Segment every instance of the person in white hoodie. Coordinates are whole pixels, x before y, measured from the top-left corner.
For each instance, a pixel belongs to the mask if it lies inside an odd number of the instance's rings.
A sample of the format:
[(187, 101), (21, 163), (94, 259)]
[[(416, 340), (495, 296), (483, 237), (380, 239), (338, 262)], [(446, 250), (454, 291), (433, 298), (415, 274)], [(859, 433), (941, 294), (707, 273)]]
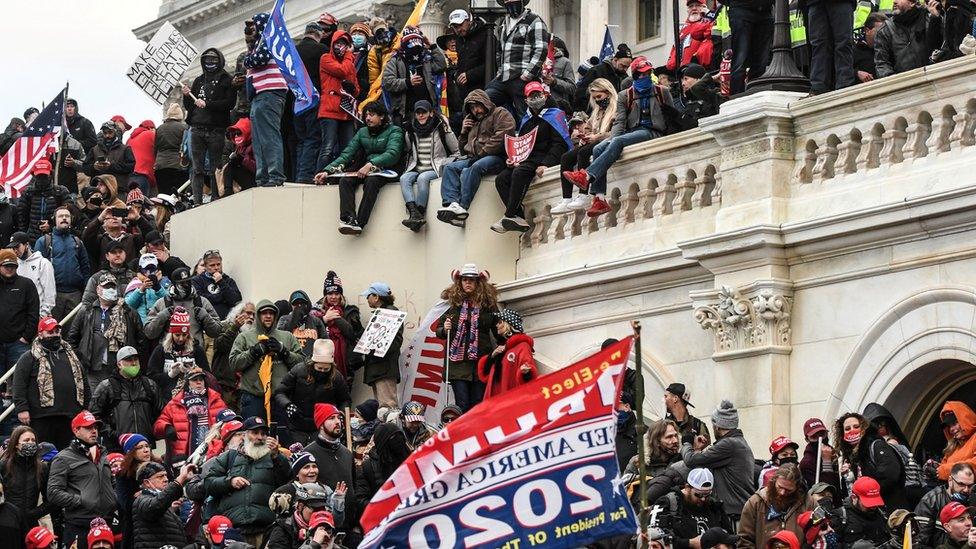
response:
[(18, 260), (18, 275), (28, 278), (35, 284), (40, 300), (40, 319), (49, 316), (55, 305), (56, 297), (56, 291), (55, 274), (53, 266), (49, 260), (44, 258), (39, 251), (33, 251), (30, 246), (28, 233), (22, 232), (16, 232), (11, 237), (10, 243), (6, 246), (17, 254)]

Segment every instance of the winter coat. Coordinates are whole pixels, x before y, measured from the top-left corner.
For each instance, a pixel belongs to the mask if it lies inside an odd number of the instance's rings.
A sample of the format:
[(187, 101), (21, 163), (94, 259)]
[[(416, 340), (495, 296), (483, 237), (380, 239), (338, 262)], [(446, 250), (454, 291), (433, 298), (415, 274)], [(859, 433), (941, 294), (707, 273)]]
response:
[(690, 540), (696, 538), (712, 527), (720, 527), (729, 532), (733, 531), (731, 520), (724, 510), (722, 502), (711, 498), (703, 505), (699, 507), (687, 505), (680, 485), (673, 490), (656, 500), (655, 506), (663, 511), (657, 515), (660, 524), (668, 524), (667, 530), (673, 537), (672, 549), (688, 549), (690, 545)]
[(890, 539), (890, 535), (887, 523), (887, 518), (882, 509), (875, 508), (864, 511), (857, 509), (852, 503), (850, 498), (846, 498), (839, 512), (843, 523), (833, 527), (839, 534), (839, 541), (847, 547), (852, 547), (857, 540), (867, 540), (873, 543), (876, 547), (881, 546)]
[(295, 311), (284, 316), (279, 320), (277, 328), (292, 333), (298, 341), (302, 349), (303, 355), (307, 358), (311, 357), (313, 344), (316, 339), (329, 339), (328, 331), (322, 319), (317, 316), (310, 313), (302, 320), (295, 319)]
[(145, 175), (153, 186), (155, 183), (155, 175), (154, 171), (155, 159), (155, 129), (141, 126), (134, 129), (128, 140), (126, 141), (126, 145), (131, 148), (135, 161), (133, 173)]
[(92, 518), (99, 516), (110, 520), (117, 506), (110, 465), (105, 457), (106, 451), (99, 446), (94, 462), (85, 448), (76, 438), (51, 461), (47, 491), (48, 502), (52, 507), (62, 509), (66, 521), (87, 524)]
[(615, 439), (615, 452), (617, 457), (619, 470), (623, 472), (632, 458), (637, 455), (638, 449), (638, 437), (636, 427), (637, 418), (635, 412), (627, 412), (626, 421), (622, 424), (617, 422), (617, 433)]
[(39, 360), (35, 358), (30, 350), (22, 355), (15, 365), (12, 389), (16, 413), (29, 412), (32, 419), (52, 417), (73, 417), (85, 408), (91, 397), (90, 389), (87, 379), (87, 372), (82, 367), (82, 381), (84, 394), (83, 403), (79, 403), (77, 397), (77, 386), (67, 354), (67, 342), (62, 342), (62, 349), (58, 351), (49, 351), (41, 347), (42, 352), (46, 354), (50, 363), (54, 393), (54, 402), (52, 406), (42, 407), (40, 403), (40, 391), (37, 379), (39, 368)]
[(574, 110), (579, 111), (589, 111), (589, 94), (588, 89), (590, 84), (596, 79), (603, 78), (609, 81), (618, 92), (623, 91), (623, 81), (628, 77), (627, 73), (621, 73), (616, 70), (612, 64), (612, 58), (608, 58), (602, 62), (590, 68), (577, 85), (575, 95)]
[(329, 47), (310, 37), (305, 37), (295, 43), (295, 47), (310, 79), (314, 89), (320, 89), (321, 80), (318, 72), (320, 62), (322, 55), (329, 51)]
[(74, 190), (78, 189), (78, 174), (83, 168), (84, 162), (86, 158), (86, 151), (83, 149), (82, 144), (68, 133), (64, 138), (63, 148), (61, 154), (62, 162), (67, 160), (70, 155), (72, 161), (70, 165), (62, 165), (58, 171), (57, 183), (69, 189)]
[(4, 547), (10, 549), (21, 549), (25, 547), (24, 540), (28, 531), (24, 523), (24, 516), (20, 509), (9, 503), (0, 503), (0, 539), (6, 539)]
[[(711, 64), (713, 49), (711, 38), (714, 21), (703, 18), (696, 22), (686, 21), (679, 32), (679, 36), (683, 43), (682, 50), (681, 68), (692, 63), (696, 63), (706, 68)], [(673, 71), (677, 68), (676, 61), (676, 49), (672, 47), (666, 67), (669, 71)]]
[(295, 524), (294, 516), (290, 514), (286, 517), (276, 519), (274, 523), (269, 530), (264, 545), (265, 549), (297, 549), (303, 541), (299, 537), (299, 532), (300, 528)]
[[(464, 100), (466, 117), (474, 119), (474, 125), (466, 131), (462, 129), (459, 138), (459, 146), (463, 154), (473, 160), (492, 155), (504, 156), (504, 135), (515, 135), (516, 123), (511, 113), (503, 107), (496, 107), (489, 98), (486, 92), (480, 89), (475, 89), (468, 94)], [(485, 107), (488, 113), (482, 120), (476, 120), (470, 113), (470, 105), (477, 103)]]
[[(630, 87), (618, 94), (616, 110), (616, 116), (610, 137), (617, 137), (640, 127), (641, 117), (640, 96), (636, 89)], [(661, 105), (663, 100), (664, 104), (672, 105), (671, 94), (655, 86), (650, 99), (650, 121), (653, 131), (663, 134), (667, 128), (666, 123)]]
[(363, 359), (363, 355), (351, 352), (364, 331), (359, 308), (355, 305), (348, 304), (342, 307), (342, 316), (328, 322), (324, 322), (325, 309), (319, 308), (320, 301), (310, 314), (322, 319), (327, 329), (331, 326), (338, 328), (339, 334), (333, 341), (336, 346), (341, 344), (345, 346), (345, 363), (341, 364), (337, 361), (336, 366), (347, 374), (361, 366)]
[(556, 110), (554, 104), (551, 100), (547, 102), (546, 108), (537, 115), (531, 115), (523, 121), (516, 135), (525, 135), (531, 132), (534, 128), (538, 128), (533, 148), (525, 161), (545, 166), (554, 166), (559, 165), (562, 155), (568, 152), (570, 145), (550, 122), (542, 117), (550, 110)]
[[(412, 112), (413, 105), (408, 105), (410, 73), (408, 67), (401, 50), (394, 54), (384, 68), (382, 78), (382, 88), (388, 95), (391, 106), (390, 113), (395, 119), (398, 115), (405, 118)], [(446, 57), (435, 45), (429, 49), (429, 53), (425, 54), (419, 73), (423, 78), (427, 94), (425, 98), (433, 105), (438, 105), (440, 99), (436, 89), (436, 83), (447, 67)]]
[(552, 96), (556, 101), (558, 105), (563, 106), (565, 101), (566, 109), (571, 109), (575, 98), (576, 90), (576, 72), (568, 56), (560, 56), (555, 59), (553, 67), (553, 74), (554, 80), (550, 87)]
[[(355, 55), (350, 48), (345, 52), (342, 59), (337, 59), (330, 46), (327, 52), (321, 55), (317, 70), (317, 80), (320, 80), (320, 101), (318, 111), (318, 118), (323, 118), (344, 121), (352, 120), (352, 116), (340, 108), (340, 93), (343, 89), (344, 82), (350, 88), (348, 92), (355, 97), (360, 93), (355, 63)], [(333, 34), (331, 44), (335, 44), (336, 40), (341, 37), (351, 42), (351, 37), (344, 31), (338, 30)]]
[(863, 436), (857, 448), (857, 452), (853, 458), (851, 464), (858, 478), (865, 476), (871, 477), (879, 483), (881, 490), (881, 495), (887, 507), (891, 509), (908, 508), (904, 482), (905, 478), (904, 469), (901, 459), (895, 449), (886, 442), (869, 432)]
[(722, 101), (721, 97), (714, 88), (710, 78), (706, 77), (701, 79), (686, 92), (674, 99), (674, 106), (681, 111), (688, 122), (688, 126), (696, 127), (700, 119), (718, 114)]
[(91, 274), (91, 268), (88, 251), (79, 237), (72, 234), (69, 230), (56, 228), (48, 235), (43, 235), (36, 240), (33, 249), (37, 251), (53, 265), (56, 290), (60, 293), (82, 292)]
[(16, 275), (10, 279), (0, 275), (0, 343), (10, 343), (22, 338), (28, 342), (32, 341), (37, 333), (37, 326), (39, 319), (39, 299), (36, 287), (30, 280), (20, 275)]
[[(497, 307), (490, 308), (482, 308), (479, 313), (477, 329), (477, 358), (451, 362), (449, 381), (471, 381), (487, 375), (487, 369), (494, 366), (489, 364), (483, 373), (479, 365), (493, 350), (496, 346), (494, 332), (494, 327), (496, 319)], [(459, 330), (470, 330), (469, 325), (462, 326), (459, 320), (461, 307), (452, 305), (437, 321), (436, 337), (446, 342), (449, 355), (451, 342), (447, 341), (448, 335), (444, 327), (445, 321), (450, 318), (453, 325), (451, 335), (451, 339), (455, 338)], [(460, 350), (464, 357), (468, 356), (470, 346), (466, 346)]]
[[(128, 189), (128, 177), (133, 173), (135, 165), (135, 157), (132, 150), (128, 145), (124, 145), (118, 137), (111, 143), (105, 143), (103, 138), (99, 137), (98, 142), (90, 151), (84, 163), (84, 173), (92, 178), (99, 175), (113, 175), (117, 181), (119, 189)], [(109, 167), (103, 170), (95, 168), (94, 164), (100, 157), (111, 163)]]
[(52, 176), (41, 186), (37, 177), (33, 177), (31, 181), (21, 194), (17, 201), (17, 221), (20, 229), (28, 234), (30, 241), (35, 241), (41, 234), (39, 226), (43, 221), (52, 219), (57, 208), (70, 202), (69, 190), (63, 186), (54, 184)]
[[(16, 454), (12, 460), (11, 471), (3, 470), (3, 487), (4, 501), (13, 505), (22, 511), (25, 523), (30, 527), (37, 525), (37, 521), (49, 513), (49, 507), (46, 494), (49, 475), (49, 464), (38, 460), (33, 456), (27, 459)], [(38, 503), (39, 497), (43, 499)]]
[[(803, 531), (797, 523), (800, 514), (806, 511), (813, 510), (816, 506), (813, 500), (803, 492), (802, 487), (798, 487), (801, 498), (778, 519), (769, 519), (768, 514), (771, 508), (767, 487), (762, 488), (748, 499), (741, 511), (741, 516), (738, 526), (739, 541), (737, 545), (738, 549), (764, 549), (769, 541), (778, 531), (787, 530), (797, 535), (798, 539), (803, 539)], [(726, 501), (726, 511), (729, 508)]]
[(365, 156), (365, 160), (380, 169), (395, 169), (400, 164), (404, 143), (403, 130), (398, 126), (389, 123), (374, 132), (368, 127), (363, 127), (356, 132), (349, 143), (336, 159), (325, 168), (327, 170), (334, 167), (351, 167), (353, 161), (361, 154)]
[(176, 482), (170, 482), (160, 491), (142, 489), (132, 504), (132, 513), (134, 549), (155, 549), (168, 545), (179, 547), (187, 542), (182, 520), (172, 506), (175, 501), (183, 496), (183, 486)]
[[(143, 245), (143, 235), (135, 235), (122, 231), (118, 238), (114, 238), (103, 229), (102, 221), (96, 217), (86, 226), (80, 237), (90, 255), (90, 259), (94, 259), (91, 268), (107, 269), (109, 264), (106, 258), (106, 252), (109, 246), (116, 241), (120, 242), (125, 250), (127, 261), (131, 258), (139, 259), (139, 251)], [(118, 282), (124, 285), (134, 274)], [(93, 289), (96, 283), (90, 280), (85, 286), (91, 285)]]
[(171, 339), (167, 333), (152, 352), (145, 368), (146, 375), (156, 383), (164, 399), (168, 399), (173, 395), (178, 383), (183, 377), (182, 373), (175, 378), (170, 376), (170, 369), (178, 357), (189, 357), (193, 359), (195, 365), (200, 367), (208, 377), (208, 385), (211, 381), (208, 362), (206, 352), (201, 344), (191, 339), (192, 347), (181, 352), (175, 351)]
[[(976, 468), (976, 413), (967, 405), (959, 401), (947, 401), (940, 412), (940, 419), (944, 418), (948, 413), (954, 413), (966, 439), (958, 448), (949, 455), (944, 457), (938, 469), (939, 480), (947, 481), (952, 465), (959, 462), (968, 462)], [(947, 427), (943, 429), (947, 441), (952, 440)]]
[[(915, 7), (911, 11), (889, 18), (877, 32), (875, 36), (874, 52), (877, 77), (882, 78), (898, 73), (905, 72), (928, 64), (930, 53), (940, 45), (933, 42), (930, 37), (940, 25), (940, 19), (930, 18), (924, 7)], [(895, 18), (909, 20), (907, 24), (897, 23)]]
[(66, 119), (69, 133), (77, 140), (79, 141), (86, 152), (91, 150), (95, 145), (97, 141), (97, 135), (91, 121), (85, 117), (77, 114), (73, 117)]
[(919, 530), (917, 542), (921, 547), (936, 547), (946, 542), (949, 538), (940, 520), (940, 513), (943, 507), (949, 503), (950, 495), (946, 486), (942, 485), (934, 488), (924, 495), (914, 510), (915, 516), (919, 526)]
[(488, 45), (488, 26), (481, 17), (472, 19), (472, 23), (466, 36), (456, 36), (456, 47), (458, 55), (458, 62), (456, 68), (459, 77), (461, 73), (466, 75), (466, 83), (461, 86), (462, 94), (467, 97), (473, 90), (483, 90), (486, 84), (485, 63)]
[[(288, 460), (280, 453), (273, 455), (269, 454), (258, 460), (253, 460), (246, 455), (236, 450), (230, 450), (213, 459), (214, 463), (203, 479), (207, 494), (214, 498), (214, 507), (217, 514), (227, 516), (239, 530), (246, 534), (261, 533), (276, 520), (274, 514), (268, 505), (269, 497), (277, 487), (288, 481), (290, 470)], [(231, 487), (231, 480), (235, 477), (243, 477), (250, 481), (250, 485), (238, 490)]]
[[(698, 468), (709, 468), (714, 476), (714, 496), (724, 502), (726, 512), (730, 515), (741, 514), (743, 506), (756, 490), (753, 483), (754, 473), (754, 458), (753, 453), (739, 428), (732, 430), (701, 451), (694, 451), (691, 443), (682, 443), (681, 452), (684, 463), (689, 469)], [(757, 544), (759, 548), (765, 544)]]
[(166, 119), (155, 131), (155, 141), (154, 146), (156, 155), (154, 169), (159, 170), (165, 169), (186, 170), (186, 166), (181, 165), (180, 153), (184, 134), (188, 127), (182, 120), (172, 119)]
[(194, 340), (203, 345), (203, 334), (214, 338), (222, 332), (222, 327), (214, 307), (207, 299), (194, 295), (186, 299), (178, 299), (173, 296), (171, 291), (169, 295), (157, 301), (149, 311), (148, 320), (144, 328), (146, 336), (151, 339), (161, 338), (168, 326), (172, 311), (171, 307), (181, 306), (190, 312), (190, 333)]
[(231, 127), (240, 131), (243, 138), (242, 143), (234, 145), (234, 149), (228, 160), (228, 164), (239, 165), (252, 174), (256, 172), (256, 159), (254, 155), (251, 125), (250, 119), (246, 118), (241, 118)]
[(138, 286), (125, 294), (125, 301), (129, 308), (137, 312), (144, 326), (149, 321), (149, 312), (154, 304), (159, 300), (164, 298), (169, 295), (168, 289), (164, 288), (161, 285), (159, 289), (150, 288), (144, 289)]
[[(262, 335), (275, 339), (281, 343), (286, 354), (272, 357), (272, 369), (271, 388), (272, 392), (278, 388), (285, 376), (291, 368), (303, 362), (304, 358), (297, 340), (292, 334), (276, 328), (278, 318), (277, 313), (271, 329), (266, 328), (258, 318), (255, 322), (254, 329), (242, 332), (235, 339), (230, 355), (230, 364), (232, 369), (241, 373), (239, 389), (252, 395), (259, 396), (264, 395), (264, 388), (259, 379), (259, 369), (265, 356), (255, 357), (251, 351), (258, 341), (258, 337)], [(274, 306), (269, 300), (263, 299), (257, 305), (257, 312), (268, 306)], [(284, 482), (274, 485), (278, 486)]]
[(232, 319), (222, 324), (221, 332), (214, 338), (213, 351), (213, 357), (211, 363), (211, 370), (221, 386), (226, 391), (236, 391), (239, 382), (240, 374), (230, 366), (229, 357), (234, 343), (241, 330)]
[[(813, 486), (816, 479), (816, 470), (818, 458), (818, 443), (815, 441), (807, 443), (799, 462), (799, 467), (807, 486)], [(821, 460), (820, 482), (825, 482), (831, 485), (835, 489), (836, 493), (841, 493), (840, 476), (838, 470), (838, 465), (836, 461), (832, 463)]]
[(102, 428), (108, 448), (119, 448), (115, 441), (124, 433), (136, 433), (141, 434), (151, 441), (154, 440), (153, 431), (154, 423), (166, 404), (154, 381), (141, 373), (132, 379), (126, 378), (117, 370), (111, 377), (102, 381), (95, 389), (91, 404), (90, 411), (103, 423)]
[(0, 246), (6, 246), (9, 242), (12, 235), (18, 228), (18, 224), (16, 206), (9, 203), (0, 203)]
[[(370, 354), (365, 357), (363, 383), (371, 386), (381, 379), (392, 379), (399, 383), (400, 379), (399, 362), (400, 350), (403, 340), (403, 325), (401, 324), (398, 331), (384, 357), (377, 357)], [(394, 305), (381, 307), (383, 308), (395, 311), (399, 310)]]
[[(102, 311), (100, 303), (97, 299), (92, 305), (83, 306), (69, 326), (68, 332), (65, 339), (76, 351), (78, 356), (88, 372), (107, 370), (111, 371), (116, 369), (115, 353), (109, 353), (106, 361), (107, 340), (103, 337), (102, 322)], [(123, 316), (126, 326), (126, 333), (125, 344), (140, 349), (144, 342), (141, 321), (136, 313), (123, 304), (124, 311)], [(111, 310), (107, 310), (106, 330), (110, 325)]]
[(18, 259), (18, 274), (29, 279), (34, 283), (37, 290), (40, 302), (39, 314), (42, 318), (48, 316), (55, 306), (56, 293), (56, 280), (53, 266), (49, 260), (45, 259), (39, 251), (34, 251), (25, 259)]
[(219, 283), (215, 283), (213, 277), (206, 273), (195, 276), (190, 280), (198, 295), (208, 300), (217, 314), (218, 318), (224, 318), (232, 308), (242, 300), (241, 292), (233, 278), (224, 273)]
[[(533, 354), (534, 340), (529, 336), (522, 333), (515, 333), (505, 341), (505, 351), (494, 360), (490, 360), (489, 355), (482, 356), (478, 365), (478, 375), (482, 382), (486, 384), (484, 400), (516, 388), (539, 376)], [(528, 366), (530, 371), (526, 373), (521, 372), (522, 366)]]
[(275, 402), (283, 409), (287, 409), (289, 405), (294, 404), (298, 407), (298, 412), (288, 417), (288, 425), (290, 429), (306, 433), (313, 433), (319, 431), (314, 421), (314, 407), (316, 403), (331, 403), (341, 410), (350, 405), (351, 401), (350, 392), (343, 377), (334, 368), (331, 387), (327, 387), (310, 376), (310, 371), (312, 367), (308, 362), (293, 367), (284, 377), (279, 387), (275, 390), (274, 395)]
[[(431, 154), (426, 163), (433, 166), (433, 170), (440, 176), (444, 165), (455, 160), (458, 152), (458, 144), (456, 136), (448, 125), (438, 118), (437, 128), (430, 135), (432, 141)], [(415, 171), (419, 162), (418, 143), (418, 136), (409, 125), (405, 135), (405, 145), (408, 149), (408, 157), (405, 172)]]
[(189, 96), (183, 96), (183, 106), (187, 113), (187, 121), (190, 127), (209, 128), (223, 130), (230, 126), (230, 111), (234, 104), (235, 99), (231, 76), (224, 70), (225, 64), (224, 54), (215, 48), (209, 48), (201, 53), (201, 70), (202, 68), (202, 58), (209, 53), (215, 54), (219, 57), (218, 67), (215, 71), (209, 72), (205, 71), (195, 78), (191, 86), (192, 95), (198, 99), (205, 100), (206, 106), (200, 109)]
[(673, 421), (678, 425), (679, 436), (691, 434), (700, 435), (710, 438), (710, 432), (707, 424), (698, 418), (690, 414), (686, 409), (686, 414), (684, 419), (680, 422), (669, 410), (665, 415), (665, 419)]
[(334, 490), (338, 482), (345, 482), (348, 489), (345, 496), (344, 509), (345, 519), (342, 524), (336, 524), (336, 528), (350, 529), (358, 525), (358, 518), (362, 511), (357, 504), (356, 492), (357, 480), (352, 452), (341, 444), (331, 447), (318, 437), (303, 450), (313, 455), (319, 468), (318, 482)]
[[(173, 426), (176, 432), (177, 440), (166, 440), (167, 454), (172, 456), (183, 455), (189, 455), (194, 449), (188, 448), (190, 423), (187, 413), (187, 408), (183, 403), (184, 391), (180, 391), (164, 406), (154, 424), (153, 433), (159, 441), (165, 437), (168, 426)], [(227, 408), (218, 391), (208, 387), (208, 423), (211, 427), (216, 424), (217, 413)]]

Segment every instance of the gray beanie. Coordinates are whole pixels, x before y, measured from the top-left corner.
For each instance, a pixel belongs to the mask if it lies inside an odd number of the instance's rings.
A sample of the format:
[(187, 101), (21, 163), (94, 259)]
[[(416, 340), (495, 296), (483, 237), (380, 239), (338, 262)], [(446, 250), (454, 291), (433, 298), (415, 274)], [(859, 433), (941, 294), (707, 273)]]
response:
[(738, 428), (739, 422), (739, 417), (738, 412), (731, 401), (727, 400), (722, 400), (719, 406), (712, 414), (712, 422), (715, 427), (726, 429), (734, 429)]

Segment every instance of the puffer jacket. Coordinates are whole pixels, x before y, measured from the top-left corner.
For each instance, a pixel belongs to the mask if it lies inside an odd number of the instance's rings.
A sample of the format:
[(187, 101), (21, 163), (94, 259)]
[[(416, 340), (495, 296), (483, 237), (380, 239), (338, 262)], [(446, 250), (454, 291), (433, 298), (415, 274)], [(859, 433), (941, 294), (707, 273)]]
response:
[(347, 50), (341, 60), (336, 58), (331, 46), (335, 44), (338, 39), (343, 37), (351, 44), (351, 39), (346, 31), (338, 30), (333, 33), (329, 50), (320, 57), (318, 73), (321, 82), (318, 118), (323, 118), (344, 121), (352, 120), (351, 115), (340, 108), (340, 94), (343, 82), (348, 82), (353, 88), (350, 92), (355, 98), (360, 92), (355, 63), (355, 54), (351, 48)]
[[(398, 331), (384, 357), (376, 357), (371, 354), (366, 356), (364, 364), (364, 370), (363, 383), (370, 385), (381, 379), (392, 378), (399, 384), (400, 378), (399, 362), (400, 350), (403, 340), (403, 325), (401, 324)], [(383, 308), (395, 311), (400, 310), (391, 305)]]
[[(25, 458), (19, 455), (14, 455), (12, 462), (12, 471), (3, 471), (3, 489), (5, 502), (12, 504), (21, 510), (25, 523), (29, 526), (35, 526), (38, 520), (49, 513), (49, 507), (46, 494), (49, 474), (49, 464), (39, 460), (35, 457)], [(37, 503), (42, 495), (41, 503)]]
[(312, 366), (306, 363), (295, 366), (286, 374), (281, 384), (274, 393), (275, 402), (283, 409), (287, 409), (289, 405), (294, 404), (298, 407), (298, 412), (288, 418), (289, 428), (298, 431), (306, 433), (313, 433), (318, 430), (314, 422), (314, 407), (316, 403), (331, 403), (341, 410), (350, 405), (351, 399), (349, 390), (343, 377), (335, 369), (330, 388), (313, 378), (310, 372)]
[[(455, 160), (459, 149), (457, 138), (449, 126), (443, 123), (438, 114), (434, 114), (437, 118), (437, 127), (430, 136), (432, 140), (431, 155), (427, 163), (433, 166), (434, 171), (440, 176), (444, 165)], [(417, 141), (418, 139), (411, 126), (405, 133), (405, 144), (409, 149), (409, 155), (406, 166), (405, 172), (414, 171), (419, 161)]]
[[(737, 547), (741, 549), (761, 549), (767, 547), (767, 543), (777, 533), (783, 530), (791, 531), (799, 538), (803, 538), (803, 531), (798, 524), (799, 515), (806, 511), (813, 510), (816, 505), (810, 497), (801, 492), (802, 497), (789, 509), (782, 513), (781, 517), (772, 519), (768, 518), (771, 507), (768, 492), (768, 488), (764, 487), (749, 498), (741, 512), (741, 518), (738, 524), (738, 533), (740, 537)], [(728, 513), (728, 504), (725, 509)]]
[[(84, 163), (84, 173), (92, 178), (99, 175), (113, 175), (117, 181), (119, 189), (128, 189), (128, 180), (135, 167), (135, 157), (132, 150), (128, 145), (124, 145), (118, 137), (109, 144), (100, 136), (96, 145), (91, 149)], [(103, 171), (94, 167), (97, 158), (105, 158), (111, 165)]]
[[(516, 125), (514, 118), (508, 110), (502, 107), (496, 107), (483, 90), (477, 89), (470, 92), (465, 98), (464, 107), (466, 118), (471, 118), (475, 123), (467, 130), (462, 129), (459, 138), (459, 146), (463, 154), (473, 160), (492, 155), (504, 155), (504, 135), (515, 135)], [(471, 113), (471, 106), (474, 102), (482, 105), (489, 113), (481, 120), (475, 119)]]
[(363, 127), (357, 131), (350, 142), (337, 158), (325, 168), (327, 170), (334, 167), (350, 167), (352, 162), (360, 152), (364, 153), (366, 160), (379, 169), (389, 169), (396, 168), (400, 163), (404, 142), (403, 130), (398, 126), (389, 123), (374, 132), (368, 127)]
[[(412, 110), (412, 105), (407, 105), (407, 99), (410, 74), (406, 63), (400, 50), (394, 54), (384, 68), (382, 78), (382, 89), (389, 95), (391, 116), (397, 116), (406, 117)], [(433, 105), (439, 104), (439, 97), (436, 91), (435, 82), (446, 71), (447, 62), (443, 53), (436, 46), (429, 49), (429, 53), (424, 56), (421, 72), (427, 91), (427, 99)]]
[[(484, 396), (485, 400), (516, 388), (538, 376), (537, 369), (533, 354), (534, 341), (530, 336), (520, 333), (515, 333), (504, 342), (505, 351), (493, 360), (487, 354), (481, 357), (478, 364), (478, 375), (482, 382), (486, 384)], [(521, 371), (522, 366), (529, 366), (529, 372), (525, 373)]]
[[(253, 460), (246, 455), (235, 450), (230, 450), (213, 459), (213, 464), (204, 478), (206, 493), (215, 499), (215, 510), (217, 514), (226, 515), (243, 534), (261, 533), (276, 520), (274, 513), (268, 506), (269, 498), (275, 489), (288, 481), (290, 469), (287, 459), (281, 454), (267, 455), (258, 460)], [(250, 481), (250, 485), (238, 490), (232, 489), (231, 480), (235, 477), (243, 477)]]
[(83, 242), (69, 230), (55, 228), (50, 235), (43, 235), (36, 240), (34, 249), (41, 253), (43, 257), (51, 261), (54, 269), (56, 286), (58, 293), (80, 292), (84, 290), (88, 279), (91, 275), (91, 267), (87, 250)]
[(202, 108), (197, 107), (194, 101), (188, 96), (183, 96), (183, 106), (187, 113), (188, 124), (192, 127), (226, 129), (230, 124), (230, 111), (234, 104), (235, 97), (231, 77), (224, 69), (225, 65), (225, 57), (217, 48), (209, 48), (201, 53), (201, 70), (202, 68), (202, 58), (209, 53), (215, 54), (219, 57), (218, 67), (215, 71), (209, 72), (205, 71), (192, 82), (191, 89), (192, 95), (206, 102), (206, 106)]
[(49, 315), (55, 305), (56, 295), (56, 281), (54, 268), (50, 261), (44, 258), (39, 251), (34, 251), (25, 259), (19, 259), (17, 271), (19, 275), (29, 279), (34, 283), (37, 290), (40, 302), (40, 314), (42, 318)]
[[(173, 425), (177, 436), (176, 440), (167, 440), (167, 453), (172, 456), (183, 455), (189, 455), (194, 449), (188, 449), (190, 423), (187, 413), (187, 409), (183, 402), (184, 396), (184, 391), (180, 391), (167, 403), (155, 422), (153, 431), (157, 439), (164, 439), (167, 427)], [(227, 407), (218, 391), (208, 387), (208, 425), (216, 425), (216, 414)]]
[(850, 498), (846, 498), (839, 512), (842, 518), (842, 523), (834, 526), (840, 537), (839, 541), (847, 547), (852, 547), (857, 540), (866, 540), (872, 542), (877, 547), (883, 546), (890, 538), (886, 516), (883, 510), (876, 508), (863, 511), (854, 506)]
[(166, 119), (155, 131), (155, 149), (156, 155), (154, 169), (159, 170), (166, 169), (183, 170), (188, 169), (180, 163), (180, 152), (184, 134), (188, 126), (181, 120), (175, 119)]
[[(259, 369), (265, 356), (254, 356), (251, 350), (258, 342), (260, 335), (275, 339), (281, 343), (285, 352), (284, 356), (272, 356), (272, 371), (271, 388), (273, 393), (281, 384), (283, 379), (290, 369), (304, 361), (304, 357), (297, 339), (290, 333), (276, 328), (278, 318), (277, 314), (271, 328), (265, 328), (259, 318), (255, 320), (254, 329), (241, 332), (234, 341), (230, 356), (230, 365), (233, 370), (241, 373), (239, 389), (253, 395), (260, 396), (264, 394), (264, 389), (259, 379)], [(261, 311), (264, 307), (274, 306), (270, 300), (264, 299), (258, 303), (256, 310)], [(283, 483), (277, 483), (275, 488)]]
[[(930, 18), (924, 7), (915, 7), (909, 12), (890, 17), (876, 33), (874, 52), (878, 79), (928, 65), (930, 52), (940, 46), (931, 38), (941, 32), (941, 18)], [(904, 24), (895, 21), (897, 17), (901, 21), (909, 18), (909, 22)]]
[(483, 89), (486, 83), (484, 66), (487, 54), (489, 29), (485, 21), (480, 16), (473, 19), (467, 35), (463, 37), (456, 36), (457, 45), (458, 61), (456, 68), (458, 75), (466, 74), (466, 82), (462, 87), (463, 92), (468, 96), (472, 91)]
[[(730, 515), (740, 514), (745, 503), (755, 493), (754, 477), (754, 455), (740, 429), (732, 429), (731, 431), (700, 452), (694, 450), (691, 443), (683, 443), (681, 447), (681, 456), (688, 469), (708, 467), (713, 472), (715, 497), (724, 502), (726, 512)], [(757, 543), (757, 547), (764, 547), (764, 543)]]
[(94, 392), (90, 410), (102, 423), (102, 431), (108, 448), (113, 449), (119, 448), (117, 443), (119, 435), (126, 433), (140, 433), (150, 441), (154, 440), (154, 422), (166, 404), (154, 381), (141, 373), (132, 379), (125, 378), (118, 370), (111, 377), (99, 383)]
[(155, 549), (168, 545), (182, 547), (187, 541), (182, 521), (172, 506), (175, 501), (183, 496), (183, 486), (176, 482), (170, 482), (161, 491), (142, 489), (135, 499), (132, 506), (134, 549)]
[(21, 230), (27, 233), (31, 241), (35, 241), (41, 234), (39, 227), (40, 222), (53, 218), (56, 208), (66, 204), (70, 201), (68, 189), (63, 186), (54, 184), (51, 177), (39, 179), (35, 176), (22, 192), (17, 202), (17, 223)]
[[(976, 468), (976, 413), (964, 403), (959, 401), (947, 401), (940, 412), (940, 420), (950, 413), (954, 413), (966, 439), (950, 454), (944, 457), (938, 469), (938, 475), (941, 480), (946, 481), (953, 465), (959, 462), (968, 462)], [(952, 440), (948, 427), (943, 430), (948, 442)]]
[(106, 453), (103, 448), (99, 448), (94, 461), (83, 445), (76, 438), (51, 461), (47, 490), (48, 504), (63, 510), (65, 520), (85, 524), (96, 516), (111, 518), (116, 509), (117, 504), (110, 465), (105, 457)]

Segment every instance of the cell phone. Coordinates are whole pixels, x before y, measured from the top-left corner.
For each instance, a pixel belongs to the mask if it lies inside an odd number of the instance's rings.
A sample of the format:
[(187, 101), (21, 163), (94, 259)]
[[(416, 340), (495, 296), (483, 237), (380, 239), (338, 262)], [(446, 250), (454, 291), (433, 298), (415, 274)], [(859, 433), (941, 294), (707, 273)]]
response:
[(277, 438), (278, 434), (278, 424), (275, 422), (269, 422), (269, 436), (273, 438)]
[(96, 156), (96, 159), (94, 159), (98, 162), (103, 162), (107, 159), (106, 158), (105, 156)]
[(118, 217), (122, 218), (127, 216), (128, 212), (127, 208), (111, 207), (111, 213), (114, 217)]

